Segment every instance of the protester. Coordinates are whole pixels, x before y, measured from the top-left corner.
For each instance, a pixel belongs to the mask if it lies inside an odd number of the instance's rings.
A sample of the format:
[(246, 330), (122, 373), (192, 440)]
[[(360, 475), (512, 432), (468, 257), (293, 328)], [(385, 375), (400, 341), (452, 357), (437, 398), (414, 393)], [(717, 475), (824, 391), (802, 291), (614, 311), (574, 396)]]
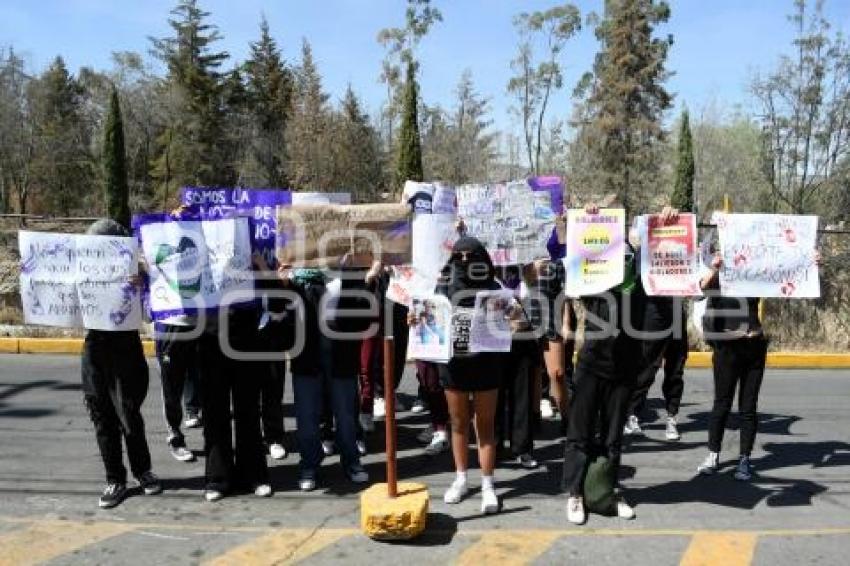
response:
[[(250, 489), (259, 497), (272, 496), (260, 426), (260, 395), (261, 377), (253, 372), (253, 363), (241, 358), (244, 354), (252, 352), (258, 343), (257, 332), (259, 315), (254, 305), (222, 307), (228, 310), (208, 315), (199, 344), (203, 393), (204, 431), (206, 464), (205, 471), (205, 498), (209, 501), (216, 501), (236, 490)], [(231, 419), (235, 430), (235, 441), (231, 426)]]
[(199, 428), (202, 424), (202, 402), (200, 382), (200, 377), (198, 369), (198, 364), (190, 364), (183, 389), (183, 403), (186, 417), (183, 424), (187, 428)]
[[(353, 295), (352, 291), (365, 291), (367, 285), (373, 285), (381, 268), (378, 262), (364, 276), (363, 271), (346, 267), (347, 258), (343, 258), (341, 269), (330, 276), (320, 269), (296, 268), (286, 265), (279, 267), (278, 275), (286, 288), (293, 290), (300, 298), (302, 305), (297, 323), (305, 337), (303, 347), (292, 358), (293, 387), (295, 398), (297, 433), (300, 455), (299, 488), (305, 492), (315, 489), (318, 479), (318, 471), (323, 457), (320, 426), (323, 410), (323, 391), (329, 391), (335, 424), (335, 445), (339, 451), (344, 472), (351, 481), (358, 484), (368, 482), (369, 476), (361, 464), (356, 442), (358, 423), (357, 400), (357, 379), (359, 364), (360, 343), (368, 329), (377, 330), (364, 313), (363, 295)], [(335, 331), (339, 336), (332, 338), (327, 330)]]
[[(122, 450), (122, 435), (126, 447), (131, 470), (146, 496), (162, 492), (160, 481), (151, 469), (151, 460), (141, 408), (147, 394), (149, 381), (148, 368), (138, 331), (110, 331), (88, 330), (85, 337), (82, 358), (82, 386), (85, 404), (94, 427), (99, 450), (105, 467), (107, 484), (99, 500), (99, 507), (106, 509), (120, 504), (127, 495), (127, 471), (123, 463)], [(129, 237), (129, 232), (117, 222), (104, 219), (94, 222), (86, 233), (90, 235)]]
[[(606, 457), (613, 468), (613, 480), (616, 484), (620, 464), (621, 446), (629, 399), (637, 377), (645, 364), (640, 338), (634, 332), (643, 330), (643, 322), (645, 294), (641, 285), (634, 248), (627, 242), (623, 283), (605, 293), (582, 297), (581, 301), (586, 311), (583, 345), (579, 355), (574, 378), (574, 397), (570, 406), (562, 484), (568, 492), (567, 517), (571, 523), (582, 524), (587, 520), (584, 499), (584, 481), (590, 461), (597, 455)], [(629, 519), (636, 517), (634, 511), (618, 493), (614, 510), (619, 518)], [(662, 213), (662, 219), (665, 224), (676, 219), (677, 211), (666, 207)], [(598, 214), (598, 207), (590, 204), (586, 209), (587, 214)], [(601, 446), (596, 446), (597, 435)]]
[(181, 427), (183, 420), (183, 409), (182, 402), (187, 381), (192, 371), (197, 374), (199, 365), (199, 344), (196, 317), (184, 314), (177, 314), (154, 323), (154, 338), (155, 350), (160, 372), (163, 409), (168, 430), (167, 441), (171, 455), (177, 460), (183, 462), (192, 462), (195, 458), (193, 452), (188, 449)]
[(499, 392), (496, 424), (497, 446), (502, 447), (504, 440), (508, 441), (511, 456), (522, 468), (533, 469), (539, 465), (533, 456), (533, 438), (538, 419), (536, 409), (533, 404), (542, 362), (541, 353), (534, 335), (530, 312), (539, 312), (540, 297), (531, 297), (528, 286), (522, 277), (518, 266), (510, 266), (499, 270), (499, 281), (502, 286), (512, 290), (518, 302), (525, 306), (515, 325), (520, 332), (514, 333), (505, 373)]
[(282, 355), (292, 347), (294, 339), (294, 312), (291, 302), (279, 293), (282, 288), (280, 281), (270, 267), (262, 254), (254, 252), (253, 259), (257, 272), (256, 288), (259, 295), (260, 315), (258, 326), (256, 351), (267, 358), (254, 363), (260, 384), (262, 434), (269, 456), (275, 460), (285, 459), (288, 454), (285, 442), (285, 430), (283, 410), (283, 400), (285, 385), (286, 362)]
[[(499, 386), (507, 355), (498, 353), (470, 353), (468, 342), (461, 333), (455, 333), (452, 357), (448, 363), (437, 364), (440, 379), (445, 390), (451, 423), (451, 441), (456, 470), (456, 478), (444, 495), (444, 502), (451, 504), (459, 503), (468, 492), (468, 439), (470, 419), (474, 420), (482, 475), (481, 494), (481, 511), (486, 514), (499, 512), (499, 502), (494, 486), (493, 474), (496, 456), (494, 424)], [(501, 289), (495, 278), (495, 269), (489, 255), (480, 241), (470, 237), (462, 237), (454, 244), (449, 262), (443, 268), (436, 292), (449, 298), (455, 309), (473, 309), (476, 291)], [(470, 397), (473, 404), (470, 411)]]

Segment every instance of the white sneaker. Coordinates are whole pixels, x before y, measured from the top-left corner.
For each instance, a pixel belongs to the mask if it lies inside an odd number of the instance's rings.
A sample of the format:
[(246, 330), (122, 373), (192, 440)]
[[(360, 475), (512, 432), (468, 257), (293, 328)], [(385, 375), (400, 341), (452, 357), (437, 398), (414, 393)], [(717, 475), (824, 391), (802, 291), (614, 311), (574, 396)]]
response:
[(624, 427), (624, 435), (638, 435), (643, 434), (643, 432), (637, 417), (634, 415), (630, 415)]
[(202, 425), (202, 421), (199, 415), (195, 414), (188, 414), (184, 421), (184, 426), (187, 428), (198, 428)]
[(184, 446), (171, 446), (170, 451), (171, 455), (177, 460), (181, 462), (191, 462), (195, 460), (195, 456), (189, 449)]
[(431, 441), (428, 446), (424, 449), (425, 453), (430, 456), (434, 456), (448, 450), (449, 447), (448, 436), (445, 430), (436, 430), (432, 436)]
[(533, 457), (530, 453), (525, 453), (517, 456), (517, 462), (522, 468), (527, 469), (536, 469), (539, 464)]
[(361, 413), (359, 416), (359, 422), (362, 430), (369, 433), (374, 432), (375, 428), (374, 423), (374, 418), (373, 414), (365, 413)]
[(356, 447), (358, 452), (361, 456), (365, 456), (367, 453), (367, 448), (365, 440), (360, 439), (356, 439)]
[(571, 523), (578, 525), (583, 525), (586, 521), (586, 513), (582, 497), (569, 497), (567, 501), (567, 507), (566, 511), (567, 515), (567, 520)]
[(206, 489), (204, 495), (205, 499), (209, 502), (213, 502), (221, 500), (224, 496), (223, 492), (216, 489)]
[(468, 494), (468, 487), (467, 483), (456, 478), (444, 495), (444, 502), (448, 504), (457, 504)]
[(419, 414), (424, 413), (427, 409), (425, 402), (421, 399), (417, 398), (411, 407), (410, 411), (415, 414)]
[(705, 459), (698, 467), (697, 472), (701, 475), (711, 475), (717, 472), (719, 468), (719, 453), (715, 452), (709, 452), (708, 456)]
[(269, 446), (269, 454), (272, 459), (277, 460), (282, 460), (287, 457), (288, 453), (285, 447), (281, 444), (277, 443), (274, 443)]
[(669, 441), (677, 441), (681, 439), (681, 436), (678, 430), (676, 418), (673, 416), (668, 416), (666, 423), (665, 438)]
[(299, 481), (299, 490), (307, 492), (314, 490), (316, 487), (316, 483), (315, 479), (311, 478), (301, 478)]
[(272, 487), (268, 484), (260, 484), (255, 487), (254, 492), (255, 496), (260, 497), (271, 497), (272, 493)]
[(491, 487), (481, 489), (481, 512), (484, 514), (494, 514), (499, 512), (499, 501), (497, 495), (492, 487)]
[(617, 514), (619, 518), (627, 520), (635, 519), (636, 515), (633, 508), (629, 505), (620, 497), (617, 501)]
[(546, 419), (552, 419), (554, 416), (554, 409), (552, 404), (549, 399), (542, 399), (540, 403), (540, 408), (541, 418)]
[(747, 481), (751, 480), (752, 476), (752, 465), (748, 456), (741, 456), (738, 464), (734, 473), (734, 478), (739, 481)]
[(334, 454), (335, 446), (334, 441), (330, 440), (323, 440), (321, 443), (323, 452), (325, 456), (330, 456)]
[(375, 398), (373, 405), (373, 415), (374, 419), (381, 419), (385, 417), (386, 410), (384, 398)]

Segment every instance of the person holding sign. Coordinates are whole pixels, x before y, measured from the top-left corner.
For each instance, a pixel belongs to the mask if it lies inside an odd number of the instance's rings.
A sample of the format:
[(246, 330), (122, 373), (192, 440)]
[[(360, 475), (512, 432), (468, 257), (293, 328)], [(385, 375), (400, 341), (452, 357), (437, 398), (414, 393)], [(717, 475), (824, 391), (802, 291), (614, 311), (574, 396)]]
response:
[(335, 272), (311, 268), (296, 268), (284, 263), (277, 270), (284, 287), (297, 293), (301, 303), (295, 333), (302, 332), (304, 337), (303, 346), (291, 360), (300, 461), (299, 487), (303, 491), (312, 491), (317, 485), (319, 468), (323, 457), (321, 422), (323, 415), (323, 397), (328, 394), (335, 426), (335, 445), (339, 452), (344, 472), (352, 483), (361, 484), (369, 481), (369, 476), (361, 463), (357, 445), (358, 423), (358, 403), (357, 394), (360, 347), (362, 339), (378, 329), (368, 314), (376, 311), (376, 303), (366, 298), (375, 284), (382, 268), (380, 262), (375, 262), (368, 271), (348, 266), (349, 258), (347, 254), (339, 263), (343, 266)]
[[(93, 424), (100, 453), (106, 470), (107, 484), (99, 500), (99, 508), (112, 508), (121, 503), (127, 494), (126, 478), (127, 472), (122, 460), (122, 436), (126, 446), (131, 470), (146, 495), (158, 494), (163, 490), (159, 480), (151, 470), (151, 460), (141, 408), (148, 391), (149, 375), (138, 330), (109, 331), (105, 330), (90, 330), (86, 333), (82, 357), (82, 385), (85, 404)], [(88, 235), (130, 237), (129, 231), (115, 221), (103, 219), (94, 223), (87, 231)]]
[[(615, 490), (620, 465), (621, 447), (629, 400), (638, 375), (645, 365), (641, 341), (638, 335), (643, 330), (646, 298), (639, 275), (635, 251), (628, 241), (620, 241), (625, 250), (621, 266), (614, 266), (610, 250), (605, 249), (605, 275), (622, 270), (621, 282), (614, 287), (582, 296), (581, 300), (586, 312), (583, 344), (577, 361), (574, 379), (574, 395), (570, 406), (562, 484), (568, 490), (567, 519), (574, 524), (583, 524), (586, 520), (587, 504), (590, 510), (627, 519), (635, 518), (635, 512)], [(604, 238), (606, 246), (612, 244), (606, 231), (593, 228), (600, 211), (596, 205), (588, 205), (582, 213), (590, 227), (583, 234), (590, 243), (580, 241), (578, 245), (596, 245)], [(623, 219), (623, 210), (608, 210), (603, 214), (613, 222)], [(676, 211), (666, 207), (661, 215), (666, 220), (675, 216)], [(588, 468), (594, 469), (592, 486), (584, 484), (591, 475)], [(590, 265), (596, 265), (594, 257), (589, 256), (584, 260)], [(591, 501), (584, 501), (592, 491), (594, 496)], [(595, 446), (597, 434), (600, 440), (599, 446)]]
[[(759, 394), (764, 374), (768, 343), (758, 312), (759, 299), (754, 297), (736, 297), (724, 296), (720, 276), (724, 264), (722, 256), (718, 253), (712, 260), (710, 271), (701, 279), (701, 286), (708, 298), (703, 321), (704, 337), (713, 350), (712, 360), (715, 395), (709, 422), (708, 439), (709, 452), (697, 470), (700, 475), (712, 475), (720, 469), (719, 455), (727, 419), (738, 388), (738, 406), (741, 422), (739, 459), (734, 474), (735, 480), (748, 481), (752, 478), (753, 468), (750, 458), (757, 431), (758, 422), (757, 407)], [(815, 264), (820, 265), (820, 254), (815, 250)]]
[[(467, 470), (468, 466), (468, 435), (470, 420), (474, 419), (482, 475), (481, 494), (481, 511), (487, 514), (498, 513), (499, 501), (494, 488), (493, 474), (496, 457), (495, 430), (494, 430), (498, 391), (507, 354), (491, 352), (472, 353), (470, 346), (471, 325), (477, 292), (502, 289), (495, 279), (495, 269), (490, 256), (481, 242), (474, 238), (464, 236), (455, 243), (449, 260), (442, 271), (435, 293), (446, 296), (454, 306), (452, 321), (453, 353), (448, 363), (437, 363), (440, 380), (445, 390), (451, 425), (451, 442), (456, 470), (456, 478), (444, 495), (444, 502), (451, 504), (459, 503), (468, 492)], [(417, 321), (408, 319), (411, 324)]]

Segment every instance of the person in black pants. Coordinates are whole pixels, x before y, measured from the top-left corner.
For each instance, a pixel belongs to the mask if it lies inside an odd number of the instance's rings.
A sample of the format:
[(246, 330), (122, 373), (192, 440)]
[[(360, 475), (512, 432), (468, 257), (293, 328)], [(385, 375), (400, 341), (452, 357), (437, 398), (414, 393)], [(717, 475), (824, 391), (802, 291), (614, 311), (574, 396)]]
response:
[[(595, 451), (607, 457), (613, 466), (616, 485), (620, 463), (622, 439), (629, 401), (638, 376), (646, 365), (639, 333), (644, 329), (645, 302), (646, 296), (641, 284), (638, 264), (634, 248), (627, 242), (623, 283), (605, 293), (582, 297), (582, 303), (586, 311), (584, 341), (578, 359), (574, 376), (574, 394), (569, 410), (563, 474), (563, 486), (568, 491), (567, 518), (571, 523), (582, 524), (587, 520), (584, 499), (584, 482), (588, 466)], [(619, 495), (615, 506), (618, 517), (632, 520), (636, 513)], [(676, 221), (678, 214), (677, 210), (667, 207), (661, 212), (662, 222)], [(598, 214), (598, 208), (590, 204), (586, 209), (589, 214)], [(597, 437), (600, 445), (595, 446)]]
[(643, 357), (651, 364), (637, 377), (637, 383), (630, 400), (627, 420), (624, 431), (628, 435), (642, 433), (640, 421), (644, 411), (649, 391), (663, 360), (664, 377), (662, 384), (662, 393), (665, 401), (666, 421), (665, 439), (672, 441), (680, 440), (676, 418), (678, 413), (684, 389), (684, 371), (688, 353), (688, 342), (685, 311), (683, 299), (676, 297), (653, 296), (646, 299), (645, 328), (653, 337), (643, 341)]
[(768, 343), (758, 316), (758, 298), (723, 297), (719, 295), (719, 273), (723, 263), (719, 255), (713, 259), (710, 273), (702, 278), (701, 285), (709, 297), (703, 323), (706, 340), (713, 349), (712, 361), (715, 392), (714, 401), (709, 422), (709, 453), (698, 467), (698, 474), (709, 475), (719, 471), (719, 459), (726, 422), (730, 412), (736, 389), (740, 386), (738, 404), (741, 420), (739, 461), (734, 474), (735, 480), (749, 481), (752, 475), (751, 454), (758, 426), (757, 403), (764, 373)]
[[(152, 495), (163, 491), (159, 480), (151, 470), (151, 457), (145, 434), (145, 424), (140, 410), (147, 394), (149, 382), (148, 368), (138, 331), (110, 331), (90, 330), (86, 333), (81, 360), (81, 373), (84, 402), (94, 427), (99, 450), (106, 470), (107, 485), (99, 500), (99, 508), (111, 508), (121, 503), (127, 493), (127, 474), (122, 455), (122, 436), (126, 445), (131, 470), (145, 494)], [(87, 231), (88, 235), (130, 236), (129, 231), (113, 220), (98, 220)]]
[(195, 456), (187, 447), (185, 437), (181, 429), (183, 418), (183, 408), (182, 403), (190, 372), (199, 372), (199, 345), (197, 323), (194, 317), (186, 315), (175, 315), (155, 324), (155, 349), (160, 371), (163, 409), (168, 429), (167, 441), (170, 452), (175, 459), (182, 462), (194, 462)]
[[(258, 497), (272, 496), (260, 426), (260, 377), (254, 373), (254, 362), (240, 360), (224, 351), (225, 339), (218, 326), (220, 318), (218, 312), (208, 318), (199, 345), (203, 393), (204, 433), (206, 462), (205, 473), (205, 499), (216, 502), (234, 489), (252, 489)], [(226, 317), (229, 346), (236, 352), (252, 352), (257, 342), (258, 311), (252, 307), (231, 307)], [(231, 425), (231, 419), (235, 428), (235, 443)]]

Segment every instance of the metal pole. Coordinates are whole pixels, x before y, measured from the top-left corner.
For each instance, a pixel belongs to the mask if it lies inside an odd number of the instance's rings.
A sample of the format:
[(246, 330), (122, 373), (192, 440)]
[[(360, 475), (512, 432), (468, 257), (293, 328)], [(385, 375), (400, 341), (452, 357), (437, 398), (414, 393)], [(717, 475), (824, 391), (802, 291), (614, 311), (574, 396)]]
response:
[(394, 374), (394, 337), (385, 337), (383, 344), (384, 378), (385, 422), (386, 456), (388, 496), (393, 499), (398, 496), (397, 483), (396, 439)]

